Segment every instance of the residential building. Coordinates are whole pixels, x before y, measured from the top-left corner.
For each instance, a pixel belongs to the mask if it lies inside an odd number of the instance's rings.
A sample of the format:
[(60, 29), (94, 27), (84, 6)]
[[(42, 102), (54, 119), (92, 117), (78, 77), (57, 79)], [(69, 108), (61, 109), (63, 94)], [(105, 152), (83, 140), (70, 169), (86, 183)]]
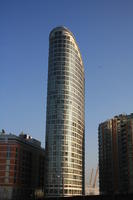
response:
[(46, 163), (46, 179), (45, 192), (47, 197), (54, 196), (67, 196), (80, 195), (84, 194), (84, 150), (84, 68), (80, 52), (74, 36), (67, 28), (60, 26), (62, 27), (57, 27), (52, 30), (49, 37), (49, 55), (48, 78), (47, 103), (46, 132), (46, 156), (47, 154)]
[(129, 193), (133, 193), (133, 114), (128, 115), (122, 114), (118, 116), (116, 116), (112, 119), (108, 120), (104, 122), (99, 125), (99, 176), (100, 192), (103, 194)]
[(4, 200), (4, 199), (8, 200), (15, 199), (19, 200), (24, 199), (29, 199), (29, 197), (33, 197), (36, 195), (43, 195), (44, 191), (44, 163), (45, 153), (43, 148), (41, 148), (41, 143), (38, 141), (32, 138), (28, 135), (22, 133), (18, 136), (17, 136), (13, 134), (6, 134), (3, 130), (0, 134), (0, 199)]

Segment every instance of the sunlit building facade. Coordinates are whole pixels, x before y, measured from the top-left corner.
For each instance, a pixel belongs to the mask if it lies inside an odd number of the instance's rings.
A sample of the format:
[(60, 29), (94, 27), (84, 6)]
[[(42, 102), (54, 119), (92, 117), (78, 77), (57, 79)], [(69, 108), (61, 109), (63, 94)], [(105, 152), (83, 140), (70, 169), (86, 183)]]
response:
[(99, 125), (99, 180), (100, 190), (101, 194), (133, 193), (133, 114), (128, 115), (122, 114), (123, 115), (116, 116), (112, 119), (108, 120), (104, 122)]
[(13, 134), (7, 134), (3, 129), (1, 133), (0, 131), (0, 200), (25, 200), (30, 199), (34, 199), (34, 197), (43, 197), (44, 195), (44, 178), (45, 156), (45, 152), (43, 148), (41, 147), (41, 143), (37, 140), (26, 134), (21, 133), (19, 136), (17, 136)]
[(46, 133), (46, 177), (45, 192), (46, 196), (67, 196), (80, 195), (84, 194), (84, 69), (82, 60), (80, 52), (77, 44), (75, 39), (73, 35), (67, 28), (63, 27), (57, 27), (51, 31), (49, 38), (49, 57), (48, 78), (47, 101)]

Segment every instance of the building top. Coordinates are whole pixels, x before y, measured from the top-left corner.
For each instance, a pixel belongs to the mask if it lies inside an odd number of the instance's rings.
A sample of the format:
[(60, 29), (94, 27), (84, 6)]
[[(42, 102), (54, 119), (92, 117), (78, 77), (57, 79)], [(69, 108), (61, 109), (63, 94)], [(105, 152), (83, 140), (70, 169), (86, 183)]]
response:
[(71, 36), (72, 34), (72, 36), (75, 40), (75, 38), (73, 34), (67, 27), (63, 26), (60, 26), (53, 28), (51, 32), (50, 33), (50, 38), (54, 32), (58, 31), (63, 30), (67, 31)]
[(132, 113), (128, 115), (125, 113), (117, 115), (110, 119), (108, 119), (105, 121), (99, 124), (103, 124), (115, 119), (117, 120), (121, 120), (127, 118), (133, 118), (133, 113)]
[[(53, 38), (51, 37), (54, 36), (54, 32), (56, 35), (56, 32), (63, 31), (64, 29), (64, 31), (69, 33), (72, 37), (75, 42), (78, 52), (82, 66), (83, 66), (83, 62), (79, 47), (76, 41), (75, 37), (71, 31), (67, 28), (64, 26), (58, 26), (54, 28), (53, 28), (51, 32), (50, 33), (49, 38)], [(84, 71), (84, 68), (83, 69)]]
[(42, 148), (41, 146), (41, 142), (33, 138), (29, 135), (22, 132), (18, 135), (20, 136), (17, 136), (11, 133), (7, 134), (4, 130), (3, 128), (2, 131), (0, 133), (0, 142), (6, 142), (15, 140), (16, 141), (26, 144), (28, 144), (34, 147), (41, 148)]

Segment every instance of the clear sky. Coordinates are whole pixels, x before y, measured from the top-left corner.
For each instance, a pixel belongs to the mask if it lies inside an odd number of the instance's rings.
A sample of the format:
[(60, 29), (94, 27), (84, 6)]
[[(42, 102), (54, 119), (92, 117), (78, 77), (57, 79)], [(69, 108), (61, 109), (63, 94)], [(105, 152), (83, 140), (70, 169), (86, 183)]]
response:
[(98, 141), (97, 137), (98, 133), (98, 124), (105, 120), (121, 113), (133, 113), (133, 0), (42, 0), (1, 0), (0, 3), (0, 129), (4, 128), (7, 132), (11, 132), (18, 135), (21, 131), (28, 133), (41, 141), (44, 147), (45, 129), (47, 82), (48, 58), (48, 41), (49, 33), (55, 26), (63, 25), (70, 29), (75, 36), (81, 52), (85, 69), (85, 115), (86, 125), (85, 129), (86, 139), (86, 172), (88, 177), (88, 172), (92, 167), (96, 168), (97, 163)]

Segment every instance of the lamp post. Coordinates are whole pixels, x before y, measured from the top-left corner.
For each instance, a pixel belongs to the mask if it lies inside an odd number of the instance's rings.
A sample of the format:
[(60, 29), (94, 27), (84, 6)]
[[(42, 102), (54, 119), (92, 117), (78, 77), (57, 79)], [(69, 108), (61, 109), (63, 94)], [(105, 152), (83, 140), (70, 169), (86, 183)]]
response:
[(57, 175), (58, 181), (58, 197), (59, 195), (59, 190), (60, 186), (59, 188), (60, 175)]
[(62, 173), (62, 188), (63, 198), (64, 196), (64, 180), (63, 171)]

